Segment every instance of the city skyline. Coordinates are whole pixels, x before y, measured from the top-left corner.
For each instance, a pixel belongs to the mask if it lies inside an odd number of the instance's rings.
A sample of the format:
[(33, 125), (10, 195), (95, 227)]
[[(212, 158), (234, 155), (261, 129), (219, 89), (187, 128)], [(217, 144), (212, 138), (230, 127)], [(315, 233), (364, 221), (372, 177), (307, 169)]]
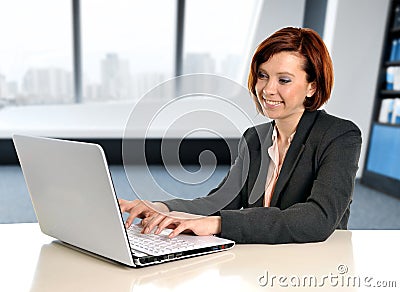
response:
[[(99, 60), (100, 82), (90, 82), (85, 73), (83, 79), (83, 102), (109, 101), (126, 100), (137, 100), (150, 89), (159, 84), (173, 77), (171, 72), (170, 74), (163, 72), (150, 72), (132, 73), (132, 69), (130, 60), (124, 58), (120, 58), (117, 53), (107, 53), (103, 58)], [(0, 73), (0, 102), (3, 106), (8, 105), (48, 104), (67, 103), (75, 103), (73, 83), (73, 72), (64, 68), (53, 67), (31, 67), (23, 75), (22, 80), (7, 80), (7, 76), (3, 73)], [(232, 79), (237, 79), (240, 62), (240, 57), (236, 55), (228, 55), (224, 58), (218, 61), (212, 54), (208, 53), (188, 52), (184, 59), (183, 74), (201, 73), (220, 74)]]

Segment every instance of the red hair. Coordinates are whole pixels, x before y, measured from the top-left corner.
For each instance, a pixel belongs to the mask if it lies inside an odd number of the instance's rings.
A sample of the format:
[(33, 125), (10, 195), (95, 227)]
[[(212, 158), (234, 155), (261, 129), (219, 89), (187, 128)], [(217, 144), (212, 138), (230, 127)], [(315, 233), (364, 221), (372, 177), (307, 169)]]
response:
[(252, 59), (248, 79), (248, 87), (256, 104), (258, 111), (262, 112), (261, 106), (258, 101), (255, 86), (257, 82), (257, 73), (260, 65), (267, 61), (274, 55), (281, 52), (293, 52), (297, 53), (305, 59), (303, 68), (306, 73), (308, 82), (315, 82), (315, 93), (310, 97), (305, 98), (304, 105), (306, 110), (312, 111), (316, 110), (329, 100), (334, 80), (332, 60), (328, 51), (321, 37), (313, 29), (303, 28), (286, 27), (277, 31), (259, 44)]

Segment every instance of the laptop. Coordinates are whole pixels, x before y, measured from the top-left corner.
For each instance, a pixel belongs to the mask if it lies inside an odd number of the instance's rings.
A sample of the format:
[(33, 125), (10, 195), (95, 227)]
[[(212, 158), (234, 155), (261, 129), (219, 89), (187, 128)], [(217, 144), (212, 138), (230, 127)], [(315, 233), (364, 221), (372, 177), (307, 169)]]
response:
[(142, 242), (154, 247), (159, 247), (159, 243), (153, 243), (152, 239), (167, 245), (177, 244), (167, 239), (166, 231), (157, 236), (153, 234), (133, 234), (139, 228), (134, 224), (128, 231), (125, 226), (103, 149), (97, 144), (21, 135), (13, 135), (13, 140), (40, 227), (42, 232), (63, 242), (83, 250), (130, 267), (141, 267), (206, 254), (218, 252), (232, 248), (236, 244), (232, 241), (214, 236), (198, 236), (181, 234), (176, 237), (177, 241), (191, 243), (184, 246), (176, 247), (162, 251), (150, 252), (148, 248), (139, 250)]

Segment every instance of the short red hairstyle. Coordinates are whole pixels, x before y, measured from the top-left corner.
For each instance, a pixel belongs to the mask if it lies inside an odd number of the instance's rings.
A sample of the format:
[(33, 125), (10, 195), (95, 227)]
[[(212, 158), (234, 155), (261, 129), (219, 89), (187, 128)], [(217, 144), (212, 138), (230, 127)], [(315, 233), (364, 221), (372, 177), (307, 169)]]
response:
[(267, 61), (274, 55), (281, 52), (293, 52), (297, 53), (305, 59), (303, 68), (306, 73), (308, 82), (315, 82), (315, 86), (316, 90), (313, 96), (305, 98), (304, 105), (306, 110), (315, 111), (329, 100), (334, 81), (333, 66), (330, 55), (321, 37), (313, 29), (304, 28), (286, 27), (277, 31), (260, 43), (256, 50), (252, 59), (248, 79), (248, 87), (256, 104), (258, 111), (262, 112), (261, 106), (258, 101), (255, 86), (257, 82), (257, 73), (260, 65)]

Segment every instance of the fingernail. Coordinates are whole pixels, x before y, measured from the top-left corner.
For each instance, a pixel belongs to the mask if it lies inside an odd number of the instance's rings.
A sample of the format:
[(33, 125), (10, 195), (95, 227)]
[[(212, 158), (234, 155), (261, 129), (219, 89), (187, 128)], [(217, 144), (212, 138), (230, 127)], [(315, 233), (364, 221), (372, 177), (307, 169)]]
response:
[(149, 233), (150, 230), (149, 227), (146, 227), (144, 232), (147, 233)]

